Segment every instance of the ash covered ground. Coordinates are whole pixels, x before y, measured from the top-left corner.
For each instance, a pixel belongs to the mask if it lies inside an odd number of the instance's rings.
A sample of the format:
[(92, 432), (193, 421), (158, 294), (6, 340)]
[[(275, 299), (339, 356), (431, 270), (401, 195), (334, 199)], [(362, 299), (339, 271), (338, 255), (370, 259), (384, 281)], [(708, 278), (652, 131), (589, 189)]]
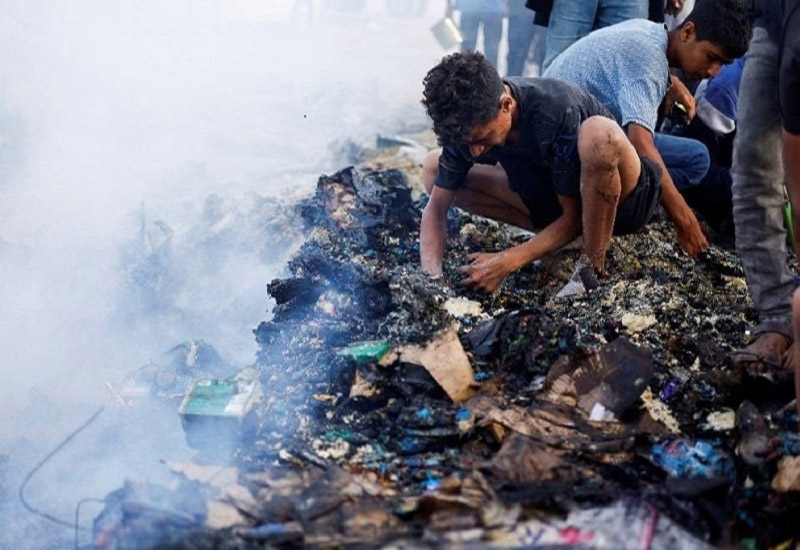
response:
[(361, 164), (320, 178), (315, 194), (296, 206), (305, 225), (306, 241), (288, 264), (288, 276), (268, 283), (275, 305), (272, 318), (255, 328), (259, 359), (245, 374), (260, 384), (262, 394), (239, 429), (230, 455), (202, 445), (193, 462), (168, 464), (176, 479), (169, 487), (130, 483), (109, 495), (92, 531), (98, 548), (569, 548), (793, 548), (798, 539), (797, 456), (799, 450), (790, 379), (754, 377), (732, 369), (729, 357), (755, 319), (740, 264), (732, 252), (716, 247), (696, 262), (679, 250), (670, 223), (656, 220), (642, 234), (614, 238), (608, 257), (609, 278), (589, 294), (560, 301), (552, 300), (571, 272), (579, 251), (568, 248), (515, 274), (492, 296), (461, 288), (457, 268), (470, 252), (503, 249), (528, 237), (521, 231), (458, 211), (450, 212), (446, 281), (433, 281), (418, 270), (418, 227), (424, 200), (418, 163), (403, 154), (405, 146), (361, 153)]

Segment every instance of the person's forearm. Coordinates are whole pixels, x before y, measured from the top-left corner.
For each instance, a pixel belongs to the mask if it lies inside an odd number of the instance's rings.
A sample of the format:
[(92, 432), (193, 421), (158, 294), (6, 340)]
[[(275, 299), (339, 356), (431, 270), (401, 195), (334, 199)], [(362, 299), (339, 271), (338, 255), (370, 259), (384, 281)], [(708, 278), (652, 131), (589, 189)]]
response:
[(675, 186), (667, 168), (653, 140), (653, 134), (644, 127), (631, 123), (627, 130), (627, 135), (639, 155), (657, 163), (661, 170), (661, 202), (668, 216), (674, 224), (678, 241), (683, 250), (696, 259), (707, 248), (709, 244), (693, 212)]
[(581, 220), (579, 216), (564, 214), (523, 244), (510, 248), (505, 251), (511, 259), (511, 264), (514, 271), (537, 260), (542, 258), (568, 244), (581, 234)]
[(677, 225), (681, 226), (686, 223), (687, 216), (694, 218), (694, 215), (683, 197), (674, 185), (674, 183), (662, 161), (659, 164), (662, 170), (661, 187), (661, 203), (671, 221)]
[(438, 276), (442, 274), (442, 263), (446, 241), (446, 213), (443, 215), (435, 209), (431, 207), (430, 202), (423, 211), (420, 228), (420, 258), (422, 270), (430, 274)]
[(691, 212), (683, 197), (678, 191), (656, 146), (651, 137), (650, 139), (630, 139), (633, 145), (639, 155), (648, 159), (658, 164), (661, 170), (661, 202), (667, 214), (674, 223), (680, 223), (685, 215), (686, 211)]
[[(791, 134), (783, 130), (783, 155), (785, 175), (787, 186), (792, 207), (793, 228), (795, 244), (796, 247), (800, 247), (800, 135)], [(800, 259), (800, 251), (796, 250), (797, 255)]]

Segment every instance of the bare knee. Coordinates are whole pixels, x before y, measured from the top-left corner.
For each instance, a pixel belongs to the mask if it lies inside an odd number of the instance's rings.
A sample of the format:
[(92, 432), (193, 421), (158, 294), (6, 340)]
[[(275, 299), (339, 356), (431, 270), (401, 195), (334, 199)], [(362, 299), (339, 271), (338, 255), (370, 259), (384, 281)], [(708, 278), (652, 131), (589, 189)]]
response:
[(430, 194), (432, 190), (438, 169), (439, 158), (441, 154), (441, 150), (433, 150), (425, 158), (422, 165), (423, 170), (422, 173), (422, 178), (423, 184), (427, 193)]
[(582, 123), (578, 136), (578, 152), (583, 170), (606, 172), (617, 169), (627, 139), (619, 126), (612, 120), (599, 116), (593, 116)]

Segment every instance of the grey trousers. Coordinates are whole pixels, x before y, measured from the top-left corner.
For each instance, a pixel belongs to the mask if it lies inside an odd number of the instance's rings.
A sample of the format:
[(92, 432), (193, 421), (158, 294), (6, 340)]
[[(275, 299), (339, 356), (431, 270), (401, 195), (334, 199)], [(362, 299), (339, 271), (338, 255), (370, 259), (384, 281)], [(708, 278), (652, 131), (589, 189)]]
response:
[(746, 55), (746, 61), (741, 83), (738, 105), (737, 134), (735, 138), (732, 171), (733, 210), (737, 251), (742, 261), (749, 289), (759, 316), (759, 323), (754, 332), (777, 330), (791, 335), (791, 298), (794, 287), (793, 275), (787, 264), (786, 232), (783, 225), (782, 208), (784, 203), (781, 128), (778, 89), (778, 48), (763, 28), (756, 27)]

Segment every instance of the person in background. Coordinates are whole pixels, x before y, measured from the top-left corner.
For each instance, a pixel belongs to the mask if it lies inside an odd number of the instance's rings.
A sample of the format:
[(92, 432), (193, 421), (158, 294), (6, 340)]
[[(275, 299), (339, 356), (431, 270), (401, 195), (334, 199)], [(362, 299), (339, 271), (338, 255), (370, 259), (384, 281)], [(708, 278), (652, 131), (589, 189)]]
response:
[(509, 0), (508, 8), (508, 47), (506, 76), (523, 76), (525, 72), (525, 66), (529, 56), (533, 55), (533, 70), (530, 76), (539, 76), (544, 56), (544, 42), (546, 38), (546, 27), (534, 24), (535, 13), (529, 9), (527, 0)]
[(744, 58), (742, 57), (723, 67), (715, 77), (701, 81), (695, 90), (696, 110), (697, 120), (701, 122), (713, 132), (718, 135), (726, 135), (731, 133), (736, 129), (738, 96), (744, 65)]
[[(786, 182), (793, 208), (793, 227), (797, 244), (800, 227), (800, 0), (756, 0), (753, 37), (746, 55), (739, 93), (737, 133), (734, 142), (733, 165), (733, 207), (737, 252), (741, 258), (754, 306), (758, 314), (758, 324), (750, 332), (750, 338), (745, 347), (732, 353), (734, 365), (758, 372), (793, 368), (800, 373), (800, 350), (798, 344), (798, 297), (791, 298), (796, 286), (794, 274), (789, 266), (783, 217), (784, 186)], [(796, 310), (792, 316), (792, 302)]]
[(605, 269), (605, 254), (613, 234), (635, 233), (649, 221), (657, 207), (660, 193), (660, 170), (654, 162), (640, 158), (606, 108), (585, 90), (558, 79), (509, 77), (503, 80), (480, 53), (457, 53), (446, 57), (429, 71), (424, 80), (423, 104), (433, 123), (433, 129), (443, 149), (430, 153), (423, 163), (423, 183), (430, 196), (422, 214), (420, 233), (420, 260), (422, 270), (435, 277), (442, 277), (447, 228), (447, 213), (451, 205), (519, 227), (540, 230), (525, 243), (497, 252), (482, 252), (470, 255), (470, 262), (460, 269), (465, 276), (463, 283), (493, 293), (510, 274), (555, 251), (583, 234), (583, 252), (569, 280), (556, 297), (582, 293), (596, 286)]
[(463, 40), (460, 51), (476, 51), (479, 29), (482, 29), (483, 37), (483, 52), (485, 56), (496, 69), (498, 65), (498, 55), (502, 34), (503, 22), (506, 12), (506, 0), (454, 0), (448, 0), (448, 11), (454, 9), (460, 12), (459, 28), (462, 34)]
[(671, 30), (684, 20), (686, 15), (691, 12), (694, 6), (694, 0), (659, 0), (649, 0), (649, 14), (648, 19), (654, 22), (663, 23), (669, 18), (668, 29)]
[(694, 116), (694, 99), (689, 91), (670, 71), (670, 67), (680, 68), (689, 77), (696, 80), (715, 75), (725, 63), (744, 54), (750, 34), (750, 26), (743, 18), (743, 11), (739, 0), (699, 0), (693, 11), (679, 28), (669, 32), (661, 24), (642, 19), (629, 20), (591, 33), (563, 52), (545, 72), (544, 76), (564, 79), (585, 88), (610, 109), (639, 154), (658, 163), (662, 170), (662, 205), (675, 226), (679, 243), (694, 258), (709, 245), (694, 214), (677, 189), (699, 183), (708, 169), (709, 163), (708, 151), (701, 142), (655, 132), (662, 101), (668, 114), (676, 100), (688, 106), (687, 118)]
[(696, 1), (694, 0), (681, 0), (677, 2), (668, 0), (665, 7), (665, 15), (664, 22), (666, 25), (668, 30), (672, 30), (680, 26), (689, 14), (693, 11)]
[(543, 70), (546, 71), (558, 55), (574, 43), (594, 30), (612, 25), (629, 19), (640, 18), (647, 18), (649, 10), (649, 0), (553, 0), (549, 19)]
[(733, 150), (733, 139), (735, 135), (738, 116), (737, 105), (741, 78), (744, 66), (744, 58), (739, 58), (732, 63), (723, 67), (715, 78), (702, 80), (695, 90), (696, 115), (688, 126), (673, 128), (671, 133), (702, 142), (707, 148), (711, 161), (708, 172), (698, 184), (681, 190), (688, 204), (702, 215), (711, 227), (715, 229), (722, 240), (732, 240), (734, 231), (732, 207), (732, 178), (730, 172)]

